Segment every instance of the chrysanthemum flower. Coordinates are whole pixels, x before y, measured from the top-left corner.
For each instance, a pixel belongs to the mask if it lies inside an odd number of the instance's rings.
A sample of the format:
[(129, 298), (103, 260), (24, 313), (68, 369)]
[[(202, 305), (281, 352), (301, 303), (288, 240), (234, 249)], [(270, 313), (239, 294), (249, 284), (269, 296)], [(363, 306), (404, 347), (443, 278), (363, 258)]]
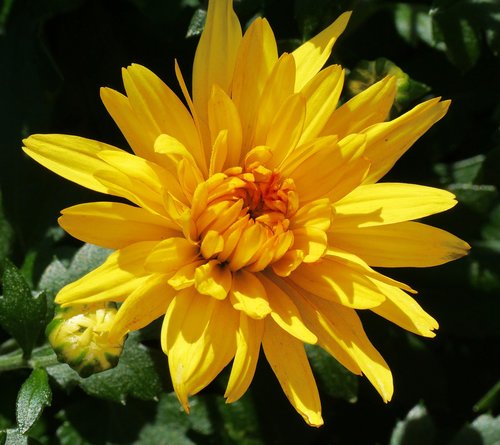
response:
[(427, 267), (444, 263), (465, 255), (469, 245), (449, 233), (413, 220), (449, 209), (457, 202), (448, 191), (419, 185), (378, 182), (413, 143), (446, 113), (449, 103), (436, 98), (423, 103), (394, 120), (385, 122), (395, 96), (395, 79), (388, 76), (337, 108), (345, 73), (337, 64), (323, 68), (339, 35), (346, 27), (350, 14), (344, 12), (333, 24), (291, 53), (279, 56), (273, 32), (266, 20), (258, 17), (243, 35), (230, 0), (210, 1), (206, 24), (195, 55), (191, 96), (176, 65), (176, 72), (187, 106), (154, 74), (138, 64), (122, 70), (126, 95), (105, 87), (100, 92), (105, 106), (126, 138), (134, 154), (97, 141), (66, 135), (33, 135), (24, 141), (26, 154), (63, 177), (93, 190), (127, 199), (134, 205), (115, 202), (84, 203), (63, 210), (59, 223), (68, 233), (81, 240), (116, 250), (103, 265), (60, 291), (55, 301), (63, 306), (113, 301), (121, 304), (110, 328), (109, 339), (119, 339), (163, 316), (161, 343), (168, 360), (174, 389), (185, 410), (189, 410), (188, 397), (204, 388), (232, 361), (225, 398), (231, 403), (243, 395), (253, 379), (261, 347), (288, 399), (309, 425), (322, 425), (320, 401), (303, 343), (318, 344), (355, 374), (365, 374), (385, 401), (391, 400), (393, 385), (390, 369), (366, 336), (356, 310), (370, 310), (409, 331), (431, 338), (439, 324), (409, 296), (415, 290), (372, 269), (372, 267)]

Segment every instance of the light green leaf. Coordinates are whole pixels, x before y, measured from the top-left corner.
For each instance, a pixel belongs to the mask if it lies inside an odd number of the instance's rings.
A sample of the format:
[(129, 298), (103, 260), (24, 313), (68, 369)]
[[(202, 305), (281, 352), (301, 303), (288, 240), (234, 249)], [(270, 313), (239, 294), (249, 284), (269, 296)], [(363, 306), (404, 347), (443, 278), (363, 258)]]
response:
[(405, 419), (401, 421), (398, 421), (392, 433), (390, 441), (390, 445), (413, 445), (434, 444), (435, 428), (434, 423), (430, 417), (424, 405), (418, 404), (409, 411)]
[(466, 425), (462, 429), (452, 441), (450, 445), (500, 445), (500, 416), (494, 417), (488, 414), (483, 414), (475, 419), (470, 425)]

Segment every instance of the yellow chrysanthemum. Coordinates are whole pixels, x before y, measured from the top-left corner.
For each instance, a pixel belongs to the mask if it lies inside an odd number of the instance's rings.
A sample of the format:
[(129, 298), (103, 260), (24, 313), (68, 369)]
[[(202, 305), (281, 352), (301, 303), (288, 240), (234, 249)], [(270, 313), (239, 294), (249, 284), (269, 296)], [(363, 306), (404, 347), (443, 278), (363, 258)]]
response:
[(412, 332), (431, 338), (438, 325), (408, 294), (416, 291), (373, 270), (370, 266), (393, 267), (425, 267), (441, 264), (465, 255), (469, 245), (449, 233), (412, 220), (449, 209), (457, 203), (450, 192), (424, 186), (395, 183), (377, 183), (411, 145), (446, 113), (450, 101), (428, 100), (392, 121), (385, 122), (395, 94), (395, 79), (388, 76), (337, 108), (345, 76), (341, 66), (324, 67), (334, 44), (346, 26), (350, 13), (343, 13), (332, 25), (291, 53), (278, 56), (275, 38), (266, 19), (257, 18), (243, 36), (230, 0), (209, 1), (206, 24), (194, 60), (191, 99), (177, 65), (176, 71), (188, 108), (157, 76), (142, 66), (133, 65), (122, 71), (126, 95), (104, 87), (100, 97), (136, 154), (93, 140), (63, 135), (34, 135), (24, 141), (26, 153), (49, 169), (87, 188), (130, 200), (134, 205), (112, 202), (86, 203), (62, 210), (61, 226), (78, 239), (116, 250), (102, 266), (61, 290), (55, 301), (63, 306), (111, 301), (121, 303), (108, 337), (115, 340), (163, 316), (161, 342), (168, 359), (174, 388), (183, 407), (189, 411), (188, 397), (206, 387), (231, 360), (232, 367), (225, 396), (230, 403), (243, 395), (253, 378), (261, 346), (289, 401), (311, 426), (322, 425), (320, 399), (302, 343), (319, 344), (354, 374), (365, 374), (386, 402), (392, 398), (393, 386), (390, 369), (366, 336), (356, 310), (368, 309)]

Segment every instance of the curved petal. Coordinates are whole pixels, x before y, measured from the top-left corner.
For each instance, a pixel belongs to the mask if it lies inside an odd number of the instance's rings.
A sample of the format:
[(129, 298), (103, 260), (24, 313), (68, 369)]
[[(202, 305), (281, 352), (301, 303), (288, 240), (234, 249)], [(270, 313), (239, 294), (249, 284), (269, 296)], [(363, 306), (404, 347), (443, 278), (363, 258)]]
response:
[(206, 120), (207, 114), (207, 104), (214, 84), (218, 85), (224, 92), (229, 93), (238, 51), (242, 38), (242, 32), (238, 18), (233, 10), (232, 0), (209, 2), (205, 26), (196, 50), (193, 67), (193, 99), (197, 112), (202, 120)]
[(119, 153), (127, 153), (115, 147), (93, 140), (75, 136), (51, 134), (53, 135), (33, 135), (23, 140), (24, 146), (24, 152), (42, 165), (63, 177), (87, 188), (103, 193), (118, 195), (96, 178), (95, 173), (103, 171), (113, 174), (117, 171), (98, 156), (101, 151), (115, 151)]
[(302, 342), (291, 336), (280, 327), (268, 316), (265, 321), (265, 327), (262, 342), (265, 355), (283, 390), (289, 401), (309, 425), (319, 427), (324, 423), (321, 415), (321, 405), (317, 387)]
[(307, 82), (308, 82), (319, 72), (330, 56), (333, 46), (338, 38), (345, 29), (352, 12), (344, 12), (328, 27), (314, 37), (303, 44), (298, 48), (292, 52), (296, 62), (297, 70), (295, 85), (295, 91), (300, 91)]
[(219, 263), (218, 261), (212, 260), (198, 267), (195, 272), (194, 279), (194, 285), (200, 294), (208, 295), (220, 300), (225, 299), (231, 287), (232, 281), (232, 274), (228, 267)]
[(321, 133), (323, 135), (337, 135), (340, 140), (350, 134), (357, 133), (374, 124), (382, 122), (387, 118), (394, 100), (396, 92), (396, 78), (393, 76), (388, 76), (369, 87), (345, 103), (332, 113), (331, 117), (325, 125)]
[(236, 338), (236, 351), (226, 391), (224, 395), (227, 403), (231, 403), (239, 399), (247, 390), (253, 378), (258, 361), (261, 343), (264, 327), (264, 322), (249, 317), (240, 311), (240, 320)]
[(236, 349), (236, 333), (238, 326), (238, 315), (227, 301), (220, 301), (210, 297), (201, 295), (193, 288), (189, 288), (182, 291), (173, 299), (168, 308), (162, 328), (162, 348), (168, 357), (170, 373), (175, 391), (185, 410), (189, 412), (188, 396), (194, 394), (210, 383), (235, 355)]
[(258, 277), (251, 273), (241, 270), (233, 274), (232, 287), (230, 291), (230, 300), (236, 310), (242, 311), (251, 318), (260, 319), (271, 313), (271, 309), (265, 289)]
[(62, 215), (58, 220), (61, 227), (74, 237), (85, 242), (113, 249), (119, 249), (131, 244), (142, 241), (160, 240), (178, 235), (179, 231), (173, 230), (173, 225), (167, 220), (138, 207), (134, 207), (126, 204), (111, 202), (93, 202), (72, 206), (61, 211)]
[(470, 247), (466, 242), (443, 230), (424, 224), (413, 222), (402, 222), (380, 226), (357, 228), (337, 228), (330, 234), (329, 239), (331, 245), (355, 254), (364, 260), (367, 264), (377, 267), (429, 267), (443, 264), (461, 257), (467, 254)]
[(162, 274), (153, 274), (129, 295), (119, 309), (112, 323), (109, 335), (109, 338), (121, 338), (129, 332), (143, 328), (158, 318), (166, 313), (168, 306), (174, 297), (177, 291), (168, 285), (166, 276)]
[(165, 273), (171, 272), (187, 264), (192, 262), (198, 257), (199, 251), (198, 247), (181, 237), (172, 237), (157, 243), (144, 260), (144, 267), (148, 270), (156, 272)]
[(367, 137), (367, 143), (365, 152), (365, 156), (370, 160), (371, 164), (370, 172), (366, 178), (364, 183), (375, 183), (380, 179), (393, 167), (396, 162), (418, 138), (424, 134), (431, 126), (442, 118), (446, 113), (450, 105), (450, 101), (446, 101), (440, 102), (440, 98), (435, 98), (418, 105), (408, 112), (389, 122), (376, 124), (363, 131)]
[(431, 187), (402, 183), (377, 183), (358, 187), (342, 199), (333, 205), (335, 213), (330, 230), (332, 232), (338, 229), (375, 226), (396, 223), (420, 218), (441, 212), (451, 208), (457, 203), (454, 195), (447, 191)]
[(290, 297), (276, 284), (272, 280), (261, 274), (260, 279), (266, 290), (272, 311), (270, 315), (277, 324), (284, 330), (302, 342), (313, 344), (317, 342), (317, 337), (304, 323), (299, 311)]
[(63, 287), (56, 297), (55, 302), (62, 305), (81, 303), (91, 303), (101, 301), (123, 301), (150, 276), (144, 268), (145, 259), (158, 244), (158, 241), (145, 241), (128, 246), (112, 253), (102, 265), (78, 280)]

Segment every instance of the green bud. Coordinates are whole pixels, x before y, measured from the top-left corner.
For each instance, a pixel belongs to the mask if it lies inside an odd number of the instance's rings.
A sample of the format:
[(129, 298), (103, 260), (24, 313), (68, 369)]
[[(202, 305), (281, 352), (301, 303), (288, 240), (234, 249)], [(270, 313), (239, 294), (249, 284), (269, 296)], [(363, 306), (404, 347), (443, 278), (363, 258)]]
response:
[(123, 347), (124, 338), (109, 340), (109, 333), (112, 323), (117, 311), (116, 305), (112, 303), (95, 303), (61, 307), (57, 308), (55, 316), (46, 329), (46, 335), (60, 362), (66, 363), (83, 377), (107, 370), (116, 366)]

